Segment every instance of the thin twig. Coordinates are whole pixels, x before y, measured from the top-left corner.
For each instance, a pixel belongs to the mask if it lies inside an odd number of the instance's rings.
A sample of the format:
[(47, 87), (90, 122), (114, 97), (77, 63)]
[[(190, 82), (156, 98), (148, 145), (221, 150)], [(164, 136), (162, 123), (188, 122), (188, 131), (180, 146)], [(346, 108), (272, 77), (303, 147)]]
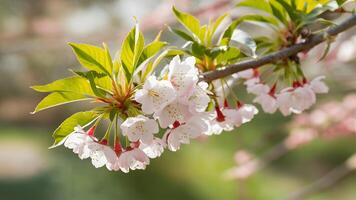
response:
[(292, 46), (256, 59), (244, 61), (221, 68), (213, 71), (207, 72), (201, 75), (201, 80), (208, 81), (212, 81), (244, 70), (261, 67), (266, 64), (272, 63), (285, 58), (295, 55), (300, 52), (308, 50), (321, 43), (327, 40), (331, 36), (335, 36), (351, 28), (356, 25), (356, 15), (352, 15), (352, 16), (343, 22), (338, 25), (333, 26), (324, 32), (314, 35), (304, 42), (297, 44)]
[(350, 168), (346, 165), (342, 164), (332, 170), (324, 176), (311, 184), (301, 189), (301, 190), (291, 194), (290, 196), (285, 199), (288, 200), (300, 200), (304, 199), (312, 194), (316, 193), (333, 185), (340, 180), (345, 177), (350, 173), (352, 172), (352, 169)]

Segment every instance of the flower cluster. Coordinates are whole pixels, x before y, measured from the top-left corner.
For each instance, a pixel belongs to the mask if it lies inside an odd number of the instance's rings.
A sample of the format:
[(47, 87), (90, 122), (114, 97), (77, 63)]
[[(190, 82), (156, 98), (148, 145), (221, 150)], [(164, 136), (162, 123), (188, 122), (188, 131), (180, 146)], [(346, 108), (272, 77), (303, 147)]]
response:
[[(225, 131), (231, 131), (245, 123), (250, 122), (258, 112), (257, 108), (253, 105), (243, 103), (235, 97), (235, 105), (231, 106), (224, 91), (230, 85), (226, 83), (221, 84), (223, 103), (219, 102), (216, 90), (212, 88), (213, 83), (209, 84), (203, 81), (199, 81), (199, 71), (196, 67), (196, 61), (194, 57), (188, 57), (182, 61), (179, 56), (175, 56), (168, 65), (164, 68), (159, 76), (149, 75), (142, 85), (138, 85), (133, 91), (132, 100), (139, 110), (134, 113), (121, 118), (120, 127), (121, 135), (126, 138), (125, 146), (117, 133), (115, 137), (115, 141), (112, 148), (109, 143), (110, 128), (108, 133), (100, 140), (94, 136), (95, 124), (86, 132), (79, 126), (60, 143), (78, 155), (80, 159), (91, 158), (93, 164), (96, 168), (105, 166), (108, 170), (128, 172), (137, 169), (145, 169), (151, 159), (159, 157), (165, 149), (176, 151), (180, 149), (182, 144), (189, 144), (191, 139), (195, 139), (203, 135), (210, 135), (219, 134)], [(293, 87), (284, 88), (277, 92), (276, 83), (271, 87), (263, 83), (257, 70), (247, 70), (236, 74), (237, 78), (243, 79), (248, 92), (256, 95), (254, 102), (261, 104), (264, 111), (268, 113), (273, 113), (278, 109), (285, 115), (301, 112), (314, 104), (316, 99), (315, 94), (328, 92), (328, 88), (322, 81), (323, 77), (319, 77), (310, 82), (306, 81), (293, 83)]]
[[(165, 149), (176, 151), (192, 140), (202, 136), (217, 135), (225, 131), (231, 131), (252, 120), (259, 111), (255, 106), (235, 94), (233, 88), (235, 83), (242, 80), (247, 89), (247, 93), (255, 95), (253, 102), (261, 105), (263, 112), (274, 113), (278, 110), (285, 116), (295, 113), (298, 114), (311, 107), (316, 101), (316, 94), (327, 93), (329, 89), (323, 81), (324, 77), (318, 77), (310, 81), (305, 76), (300, 64), (300, 55), (296, 54), (273, 62), (258, 69), (249, 69), (229, 76), (221, 77), (225, 72), (219, 75), (218, 71), (226, 69), (237, 63), (256, 58), (295, 45), (314, 33), (305, 34), (304, 28), (313, 25), (321, 16), (315, 15), (315, 11), (330, 9), (330, 5), (326, 3), (308, 7), (308, 13), (288, 4), (291, 2), (278, 1), (270, 5), (266, 2), (267, 7), (279, 5), (279, 10), (286, 14), (285, 19), (273, 14), (266, 18), (241, 18), (229, 21), (229, 15), (225, 14), (203, 26), (196, 17), (179, 10), (173, 6), (172, 11), (177, 20), (186, 30), (173, 27), (167, 28), (187, 42), (181, 47), (175, 47), (160, 39), (161, 30), (152, 42), (146, 43), (139, 24), (135, 24), (122, 42), (122, 46), (113, 58), (105, 42), (102, 47), (85, 44), (69, 43), (79, 62), (85, 71), (72, 70), (73, 75), (48, 84), (31, 87), (36, 91), (50, 93), (38, 103), (33, 113), (72, 102), (85, 101), (95, 104), (91, 109), (75, 113), (62, 122), (54, 132), (54, 147), (62, 144), (78, 155), (80, 159), (90, 158), (95, 168), (106, 166), (107, 170), (127, 172), (138, 169), (145, 169), (151, 159), (159, 157)], [(276, 37), (271, 40), (264, 38), (254, 38), (239, 25), (246, 20), (273, 27)], [(104, 121), (109, 122), (103, 137), (95, 130)], [(260, 10), (260, 5), (242, 2), (237, 7), (249, 7)], [(305, 137), (300, 137), (299, 141), (306, 141)], [(169, 60), (168, 66), (162, 64)], [(265, 20), (271, 17), (277, 20)], [(88, 127), (88, 131), (81, 128)], [(210, 72), (214, 75), (209, 78)]]
[(316, 94), (327, 93), (329, 89), (325, 83), (323, 82), (324, 76), (320, 76), (309, 82), (304, 76), (302, 81), (295, 80), (292, 85), (292, 87), (288, 87), (281, 89), (278, 93), (277, 88), (277, 82), (271, 86), (262, 82), (260, 78), (259, 74), (257, 70), (249, 69), (250, 70), (243, 71), (237, 74), (237, 78), (245, 79), (246, 81), (243, 83), (246, 85), (248, 93), (256, 95), (254, 102), (260, 104), (264, 112), (269, 113), (274, 113), (279, 109), (281, 113), (285, 116), (289, 115), (292, 113), (298, 114), (311, 107), (316, 101)]
[[(181, 144), (189, 144), (191, 140), (203, 135), (219, 134), (223, 131), (231, 131), (234, 127), (238, 127), (242, 124), (250, 121), (258, 111), (253, 105), (242, 104), (239, 100), (235, 108), (230, 107), (226, 99), (222, 107), (216, 102), (214, 103), (211, 96), (215, 96), (209, 90), (209, 84), (199, 80), (199, 72), (195, 65), (195, 57), (189, 57), (182, 61), (179, 56), (175, 56), (163, 72), (159, 77), (152, 75), (147, 78), (142, 87), (136, 90), (132, 99), (141, 105), (141, 114), (127, 117), (120, 125), (122, 136), (126, 137), (130, 144), (125, 147), (122, 146), (119, 138), (115, 138), (114, 148), (110, 147), (106, 135), (100, 142), (94, 135), (95, 125), (86, 132), (79, 126), (60, 143), (66, 147), (73, 150), (81, 159), (91, 158), (93, 164), (96, 168), (106, 166), (109, 170), (129, 172), (129, 170), (144, 169), (149, 163), (151, 158), (159, 157), (166, 147), (172, 151), (176, 151), (180, 149)], [(215, 109), (208, 110), (209, 103), (215, 105)], [(164, 131), (163, 137), (159, 137), (160, 129)]]

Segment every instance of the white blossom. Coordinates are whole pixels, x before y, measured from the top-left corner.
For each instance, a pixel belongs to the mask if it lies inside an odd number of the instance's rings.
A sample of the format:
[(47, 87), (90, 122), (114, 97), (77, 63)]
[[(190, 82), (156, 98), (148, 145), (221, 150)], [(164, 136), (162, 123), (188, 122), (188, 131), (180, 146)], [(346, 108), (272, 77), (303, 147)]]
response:
[(290, 115), (292, 112), (292, 103), (293, 105), (292, 96), (292, 92), (288, 91), (292, 88), (287, 88), (283, 90), (282, 90), (280, 94), (277, 94), (277, 102), (280, 112), (285, 116)]
[(154, 138), (151, 144), (145, 144), (141, 143), (139, 147), (149, 158), (155, 158), (161, 156), (161, 155), (163, 152), (166, 145), (160, 138)]
[(208, 106), (209, 102), (210, 102), (210, 98), (207, 91), (208, 85), (206, 82), (199, 82), (197, 86), (195, 87), (191, 96), (187, 98), (186, 102), (189, 106), (189, 108), (192, 113), (197, 112), (204, 112)]
[(136, 91), (134, 99), (138, 102), (142, 104), (142, 111), (147, 114), (151, 114), (160, 110), (170, 103), (175, 99), (176, 95), (175, 90), (170, 82), (166, 80), (157, 80), (155, 76), (150, 76), (145, 82), (142, 89)]
[(247, 89), (248, 93), (251, 93), (256, 95), (256, 98), (252, 102), (259, 103), (264, 111), (264, 112), (269, 113), (273, 113), (278, 109), (278, 105), (276, 97), (273, 96), (273, 94), (270, 94), (271, 90), (271, 89), (268, 85), (260, 83), (257, 84), (248, 86)]
[(230, 124), (232, 124), (237, 127), (238, 127), (244, 123), (246, 123), (252, 120), (253, 118), (258, 112), (257, 108), (255, 106), (247, 104), (245, 104), (240, 107), (235, 109), (229, 109), (229, 108), (222, 110), (222, 111), (225, 116), (225, 121)]
[(130, 141), (135, 142), (139, 140), (143, 143), (146, 144), (150, 144), (153, 140), (153, 134), (157, 134), (159, 130), (157, 122), (153, 119), (149, 119), (148, 117), (141, 115), (139, 115), (139, 116), (127, 118), (121, 125), (122, 133), (125, 137), (126, 135)]
[(269, 113), (275, 113), (278, 108), (278, 106), (277, 99), (269, 94), (263, 94), (263, 93), (259, 95), (252, 101), (260, 104), (264, 112)]
[(300, 113), (306, 109), (310, 108), (316, 101), (316, 97), (315, 94), (309, 85), (305, 84), (305, 85), (297, 87), (298, 88), (287, 88), (283, 90), (282, 90), (280, 94), (277, 94), (277, 101), (279, 108), (279, 109), (284, 116), (286, 116), (292, 113)]
[(188, 92), (189, 93), (191, 93), (194, 86), (197, 84), (198, 80), (198, 70), (195, 66), (195, 58), (193, 57), (189, 57), (185, 59), (185, 60), (181, 62), (180, 58), (177, 54), (172, 60), (169, 64), (168, 80), (172, 83), (173, 87), (175, 88), (178, 95), (178, 96), (182, 96), (184, 95), (189, 96)]
[(301, 87), (297, 87), (292, 93), (292, 104), (293, 112), (298, 113), (300, 113), (305, 110), (311, 107), (316, 101), (316, 96), (313, 90), (307, 84)]
[(233, 130), (233, 124), (229, 124), (229, 123), (225, 121), (219, 122), (216, 119), (216, 113), (214, 112), (207, 112), (202, 115), (201, 114), (201, 119), (206, 123), (208, 127), (206, 131), (203, 132), (204, 135), (218, 135), (222, 133), (224, 131), (229, 131)]
[(105, 165), (110, 170), (111, 170), (113, 165), (116, 163), (117, 159), (118, 159), (116, 154), (112, 148), (107, 145), (102, 144), (98, 143), (91, 143), (87, 145), (90, 150), (90, 156), (92, 163), (95, 166), (93, 167), (99, 168)]
[(141, 169), (145, 169), (146, 167), (150, 162), (149, 158), (147, 156), (141, 149), (137, 148), (134, 148), (123, 152), (119, 157), (117, 163), (117, 165), (123, 172), (128, 173), (130, 169), (132, 170)]
[(204, 120), (202, 120), (200, 116), (196, 116), (198, 117), (194, 117), (184, 124), (181, 125), (177, 127), (167, 131), (164, 137), (167, 141), (167, 145), (169, 150), (174, 151), (176, 151), (180, 149), (180, 145), (183, 144), (188, 144), (190, 143), (190, 139), (194, 139), (201, 135), (203, 132), (207, 131), (208, 127)]
[(88, 148), (88, 144), (96, 142), (98, 140), (94, 137), (89, 135), (83, 130), (81, 126), (78, 126), (74, 128), (74, 131), (65, 138), (62, 141), (59, 145), (62, 144), (66, 147), (73, 150), (74, 153), (78, 155), (80, 159), (84, 159), (89, 158), (90, 154), (90, 149)]
[(328, 86), (321, 80), (325, 79), (325, 76), (320, 76), (315, 78), (310, 82), (310, 86), (312, 90), (316, 93), (320, 94), (323, 93), (328, 93), (329, 89)]
[(173, 102), (164, 107), (163, 109), (158, 112), (155, 113), (154, 116), (157, 120), (158, 118), (159, 123), (162, 128), (166, 128), (170, 125), (171, 125), (176, 121), (182, 123), (189, 119), (192, 115), (189, 110), (189, 106), (177, 100)]
[(270, 91), (270, 87), (268, 85), (260, 83), (256, 83), (258, 84), (252, 84), (248, 85), (247, 90), (248, 93), (251, 93), (256, 95), (265, 94), (269, 93)]

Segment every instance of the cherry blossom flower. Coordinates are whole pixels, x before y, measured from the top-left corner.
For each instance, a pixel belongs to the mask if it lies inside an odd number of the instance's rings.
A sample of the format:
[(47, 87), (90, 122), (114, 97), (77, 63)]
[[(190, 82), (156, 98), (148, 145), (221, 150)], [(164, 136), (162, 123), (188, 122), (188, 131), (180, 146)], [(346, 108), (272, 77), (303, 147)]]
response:
[(154, 138), (151, 144), (145, 144), (141, 143), (139, 147), (149, 158), (156, 158), (160, 156), (163, 152), (166, 145), (162, 139), (158, 138)]
[(106, 142), (102, 143), (104, 144), (94, 142), (88, 144), (88, 149), (90, 149), (90, 157), (93, 165), (97, 168), (103, 167), (105, 164), (109, 170), (111, 170), (113, 165), (116, 163), (117, 159), (118, 159), (116, 154), (112, 148), (105, 144)]
[(180, 145), (183, 144), (188, 144), (190, 143), (190, 139), (195, 139), (208, 129), (208, 124), (198, 116), (194, 117), (184, 124), (179, 125), (179, 126), (167, 131), (164, 136), (164, 139), (165, 137), (167, 143), (168, 149), (172, 151), (176, 151), (180, 149)]
[(190, 111), (189, 110), (189, 106), (177, 100), (175, 100), (175, 101), (169, 104), (159, 111), (154, 114), (154, 118), (158, 119), (159, 123), (162, 128), (166, 128), (170, 125), (171, 125), (176, 121), (180, 122), (181, 123), (186, 122), (192, 115)]
[(261, 83), (258, 83), (254, 84), (249, 84), (247, 87), (247, 92), (250, 93), (257, 95), (264, 94), (266, 94), (270, 92), (271, 88), (267, 85)]
[(282, 89), (281, 93), (277, 94), (277, 101), (279, 108), (280, 112), (285, 116), (290, 115), (292, 112), (292, 104), (293, 106), (292, 99), (292, 92), (289, 91), (293, 88), (287, 88), (283, 90)]
[(316, 98), (315, 94), (311, 88), (306, 83), (306, 85), (295, 88), (287, 88), (281, 91), (281, 93), (277, 95), (277, 100), (279, 107), (280, 110), (284, 116), (286, 116), (292, 113), (296, 113), (298, 114), (305, 110), (309, 108), (316, 102)]
[(253, 102), (258, 103), (262, 106), (263, 111), (267, 113), (274, 113), (278, 109), (278, 105), (277, 100), (275, 96), (275, 90), (276, 86), (275, 85), (271, 88), (267, 85), (260, 83), (254, 85), (250, 85), (247, 89), (248, 92), (256, 95), (256, 97), (253, 101)]
[(226, 117), (226, 119), (225, 119), (227, 123), (232, 124), (237, 127), (241, 126), (244, 123), (246, 123), (252, 120), (253, 118), (258, 112), (257, 108), (254, 106), (249, 104), (245, 104), (235, 109), (231, 109), (229, 108), (225, 109), (222, 111)]
[(229, 131), (233, 130), (233, 124), (230, 124), (225, 121), (226, 120), (219, 122), (216, 119), (216, 113), (214, 112), (207, 112), (205, 113), (200, 115), (202, 120), (206, 123), (208, 127), (206, 131), (203, 132), (204, 135), (209, 135), (207, 136), (214, 135), (218, 135), (222, 133), (224, 131)]
[(294, 97), (293, 100), (293, 108), (297, 114), (311, 107), (316, 101), (316, 96), (314, 92), (310, 87), (310, 86), (306, 84), (307, 85), (301, 86), (303, 87), (298, 87), (293, 91), (292, 96)]
[(192, 92), (192, 88), (195, 86), (198, 81), (198, 70), (195, 66), (195, 58), (193, 57), (189, 57), (185, 59), (185, 60), (181, 62), (180, 58), (177, 54), (172, 60), (169, 64), (168, 80), (172, 83), (173, 87), (175, 88), (178, 95), (179, 96), (185, 95), (188, 96), (190, 95), (188, 93)]
[(252, 101), (260, 104), (264, 112), (269, 113), (274, 113), (278, 109), (278, 105), (277, 100), (276, 98), (268, 94), (260, 94)]
[(89, 134), (85, 131), (83, 129), (80, 125), (74, 128), (74, 132), (70, 134), (57, 145), (65, 144), (63, 145), (68, 148), (73, 150), (74, 153), (78, 155), (80, 159), (84, 159), (89, 158), (90, 154), (90, 149), (88, 148), (88, 144), (96, 142), (97, 140), (95, 137)]
[(186, 102), (189, 106), (189, 108), (192, 113), (197, 112), (204, 112), (206, 109), (210, 101), (210, 98), (207, 93), (208, 93), (207, 88), (208, 88), (208, 84), (205, 82), (199, 82), (197, 86), (195, 87), (191, 96), (186, 99)]
[(160, 110), (170, 103), (175, 99), (176, 95), (176, 94), (175, 90), (170, 82), (166, 80), (157, 80), (155, 76), (150, 76), (145, 82), (142, 89), (136, 91), (134, 99), (138, 102), (142, 104), (142, 111), (147, 114), (151, 114)]
[(121, 125), (122, 133), (123, 135), (128, 137), (128, 138), (131, 142), (135, 142), (139, 140), (144, 144), (148, 144), (152, 143), (153, 139), (153, 134), (157, 134), (159, 130), (157, 122), (153, 119), (149, 119), (148, 117), (141, 115), (139, 115), (139, 116), (127, 118)]
[(327, 93), (328, 93), (329, 89), (328, 86), (321, 80), (325, 79), (325, 76), (319, 76), (315, 78), (310, 82), (310, 86), (313, 91), (318, 94)]
[(149, 158), (148, 157), (141, 149), (137, 148), (132, 148), (132, 149), (122, 152), (117, 161), (116, 166), (118, 166), (123, 172), (128, 173), (130, 169), (132, 170), (141, 169), (145, 169), (146, 167), (150, 162)]

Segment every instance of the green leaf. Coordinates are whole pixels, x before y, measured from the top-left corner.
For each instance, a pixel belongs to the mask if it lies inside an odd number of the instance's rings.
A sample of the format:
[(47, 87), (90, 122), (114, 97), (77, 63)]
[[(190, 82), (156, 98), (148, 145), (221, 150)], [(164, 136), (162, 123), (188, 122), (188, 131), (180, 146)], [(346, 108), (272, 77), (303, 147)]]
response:
[(236, 48), (232, 47), (229, 47), (228, 49), (224, 51), (219, 53), (216, 58), (218, 64), (224, 65), (229, 64), (234, 62), (238, 59), (240, 55), (240, 51)]
[[(99, 88), (106, 91), (108, 93), (110, 93), (112, 90), (112, 81), (110, 77), (109, 78), (106, 74), (95, 72), (97, 71), (92, 71), (82, 72), (70, 70), (78, 76), (82, 77), (86, 79), (92, 84), (93, 83), (89, 81), (94, 81), (96, 88)], [(93, 86), (91, 85), (90, 85), (91, 87)]]
[(232, 35), (237, 26), (243, 21), (240, 17), (239, 19), (236, 20), (231, 23), (226, 29), (223, 33), (223, 35), (219, 42), (220, 46), (227, 46), (229, 43)]
[(198, 36), (200, 40), (200, 42), (201, 40), (203, 44), (207, 45), (207, 39), (208, 31), (208, 27), (207, 25), (203, 25), (200, 29), (199, 36)]
[(105, 53), (106, 62), (105, 64), (107, 68), (111, 75), (113, 72), (113, 63), (110, 53), (109, 49), (106, 43), (103, 43), (103, 45)]
[(247, 33), (241, 30), (237, 29), (233, 32), (229, 45), (232, 46), (239, 48), (245, 55), (252, 57), (256, 57), (256, 52), (257, 46), (255, 42), (251, 36)]
[(92, 90), (88, 81), (84, 78), (76, 76), (72, 77), (70, 77), (54, 81), (54, 82), (45, 85), (41, 85), (33, 86), (31, 88), (39, 92), (72, 92), (74, 93), (86, 95), (93, 96), (95, 95)]
[(246, 0), (244, 1), (243, 1), (237, 4), (237, 7), (248, 7), (263, 11), (268, 12), (266, 13), (270, 13), (272, 14), (270, 6), (268, 2), (264, 0)]
[(206, 50), (205, 46), (201, 45), (198, 43), (194, 42), (192, 45), (192, 54), (195, 58), (196, 57), (200, 59), (204, 59), (203, 58), (205, 54), (205, 50)]
[(101, 97), (105, 97), (106, 93), (107, 92), (97, 87), (96, 83), (95, 79), (96, 81), (96, 77), (91, 73), (89, 73), (87, 77), (88, 80), (90, 84), (90, 86), (95, 95)]
[(225, 18), (229, 15), (227, 14), (225, 14), (221, 16), (216, 19), (213, 23), (214, 24), (209, 25), (208, 30), (207, 37), (207, 41), (208, 45), (211, 45), (212, 43), (213, 38), (215, 33), (217, 29)]
[(154, 70), (164, 58), (173, 56), (185, 54), (185, 52), (179, 49), (166, 49), (166, 50), (160, 53), (154, 60), (147, 63), (143, 68), (141, 76), (141, 82), (144, 82), (146, 79)]
[(196, 41), (194, 38), (187, 33), (182, 30), (173, 28), (169, 28), (169, 30), (179, 36), (183, 39), (187, 41)]
[(92, 99), (82, 94), (78, 94), (70, 92), (53, 92), (40, 101), (35, 109), (32, 113), (33, 114), (46, 109), (61, 105), (73, 102), (80, 101), (88, 100)]
[(73, 132), (75, 127), (79, 125), (80, 126), (84, 127), (90, 124), (97, 119), (98, 115), (96, 112), (92, 111), (88, 111), (86, 112), (79, 112), (74, 114), (62, 122), (58, 128), (54, 131), (53, 136), (53, 137), (55, 141), (53, 146), (55, 146), (59, 144), (66, 136)]
[(100, 73), (104, 73), (110, 76), (111, 76), (112, 70), (112, 63), (109, 52), (108, 52), (107, 48), (105, 49), (98, 47), (86, 44), (69, 43), (69, 44), (72, 48), (74, 53), (75, 53), (78, 60), (81, 64), (84, 67), (90, 70), (92, 70), (96, 71)]
[[(172, 9), (178, 21), (189, 31), (190, 31), (194, 38), (199, 38), (200, 34), (200, 23), (198, 19), (191, 15), (187, 13), (182, 12), (177, 9), (173, 6)], [(201, 40), (200, 42), (202, 42)]]
[(140, 57), (137, 65), (139, 66), (141, 64), (146, 60), (156, 55), (160, 50), (167, 45), (167, 43), (159, 40), (159, 35), (156, 39), (145, 47), (144, 48)]
[(267, 23), (272, 25), (276, 27), (278, 27), (280, 25), (279, 21), (274, 18), (274, 17), (258, 15), (248, 15), (241, 17), (241, 21), (252, 21), (256, 22)]
[(272, 11), (272, 15), (277, 19), (284, 24), (288, 26), (288, 22), (285, 10), (283, 8), (280, 4), (276, 3), (271, 1), (270, 4)]
[(129, 32), (124, 41), (122, 45), (121, 52), (121, 56), (120, 54), (123, 69), (124, 69), (126, 77), (127, 80), (131, 80), (131, 78), (137, 66), (139, 59), (144, 47), (144, 38), (142, 34), (139, 30), (139, 27), (137, 23), (134, 28)]
[(294, 8), (288, 3), (284, 0), (274, 0), (277, 2), (281, 5), (282, 5), (284, 9), (285, 9), (289, 16), (291, 20), (295, 21), (300, 19), (301, 16), (299, 15), (298, 14), (296, 9), (292, 9)]

